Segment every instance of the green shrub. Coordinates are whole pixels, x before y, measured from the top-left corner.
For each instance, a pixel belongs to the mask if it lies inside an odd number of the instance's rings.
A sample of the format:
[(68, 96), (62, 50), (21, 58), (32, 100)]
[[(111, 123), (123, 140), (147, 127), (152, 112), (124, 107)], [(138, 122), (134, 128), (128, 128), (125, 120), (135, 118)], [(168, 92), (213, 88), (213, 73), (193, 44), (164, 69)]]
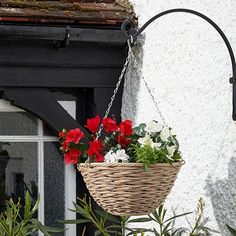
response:
[(11, 198), (6, 204), (6, 210), (0, 214), (0, 235), (3, 236), (22, 236), (33, 235), (31, 234), (37, 231), (41, 231), (46, 236), (50, 236), (49, 232), (62, 232), (65, 230), (63, 229), (59, 229), (42, 225), (35, 216), (37, 212), (39, 205), (39, 197), (38, 199), (33, 207), (31, 205), (31, 198), (29, 193), (27, 190), (26, 194), (24, 208), (21, 204), (21, 199), (18, 199), (18, 201), (16, 204)]

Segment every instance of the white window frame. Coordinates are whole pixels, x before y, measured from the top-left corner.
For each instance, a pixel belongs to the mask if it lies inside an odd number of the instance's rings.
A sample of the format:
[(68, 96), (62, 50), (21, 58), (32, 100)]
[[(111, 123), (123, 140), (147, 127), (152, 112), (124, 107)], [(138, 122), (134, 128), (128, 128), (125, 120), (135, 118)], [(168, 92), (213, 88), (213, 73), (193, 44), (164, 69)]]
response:
[[(44, 208), (45, 204), (44, 199), (44, 142), (57, 142), (58, 138), (54, 136), (47, 136), (43, 135), (43, 122), (39, 119), (37, 119), (38, 125), (38, 135), (29, 135), (31, 136), (23, 135), (0, 135), (0, 142), (33, 142), (38, 143), (38, 190), (40, 197), (40, 203), (38, 211), (38, 218), (44, 225)], [(76, 202), (76, 171), (73, 165), (65, 166), (65, 219), (76, 219), (76, 213), (69, 211), (69, 209), (73, 208), (73, 202)], [(25, 111), (14, 106), (13, 106), (7, 101), (0, 99), (0, 112), (25, 112)], [(59, 102), (64, 108), (75, 119), (76, 111), (76, 102), (72, 101), (61, 101)], [(65, 236), (76, 236), (76, 225), (66, 225), (67, 230), (65, 232)], [(40, 231), (39, 236), (44, 236)]]

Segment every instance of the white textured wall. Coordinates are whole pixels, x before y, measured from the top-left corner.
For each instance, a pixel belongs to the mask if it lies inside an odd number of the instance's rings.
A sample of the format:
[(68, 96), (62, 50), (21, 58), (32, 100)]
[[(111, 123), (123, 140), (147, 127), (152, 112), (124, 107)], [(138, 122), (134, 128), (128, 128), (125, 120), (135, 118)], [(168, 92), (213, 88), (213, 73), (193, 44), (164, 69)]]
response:
[[(231, 64), (228, 52), (223, 41), (214, 28), (201, 18), (185, 13), (175, 13), (161, 18), (146, 29), (146, 39), (142, 49), (138, 46), (135, 51), (141, 58), (139, 64), (144, 76), (152, 88), (156, 98), (168, 124), (173, 128), (177, 135), (181, 146), (181, 151), (186, 162), (181, 171), (174, 187), (166, 202), (167, 209), (178, 209), (178, 212), (193, 210), (196, 206), (199, 198), (203, 197), (206, 203), (205, 215), (211, 219), (210, 226), (221, 231), (224, 236), (228, 235), (223, 223), (227, 222), (236, 227), (236, 141), (236, 126), (231, 119), (231, 86), (228, 81), (231, 76)], [(236, 53), (236, 0), (180, 0), (176, 1), (172, 0), (130, 0), (133, 4), (141, 25), (154, 15), (164, 10), (172, 8), (188, 8), (202, 12), (216, 22), (223, 30), (229, 39)], [(123, 118), (131, 118), (135, 120), (136, 124), (142, 121), (147, 121), (153, 118), (159, 119), (155, 111), (149, 96), (134, 66), (131, 66), (126, 79), (122, 110)]]

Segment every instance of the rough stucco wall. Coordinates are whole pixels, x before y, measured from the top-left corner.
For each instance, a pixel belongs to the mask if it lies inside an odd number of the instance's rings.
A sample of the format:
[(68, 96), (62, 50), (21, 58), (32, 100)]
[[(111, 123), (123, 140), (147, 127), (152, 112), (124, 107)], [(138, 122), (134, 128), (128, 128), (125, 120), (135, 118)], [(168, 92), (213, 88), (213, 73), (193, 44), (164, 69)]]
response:
[[(174, 187), (165, 204), (168, 209), (178, 209), (177, 212), (192, 211), (196, 207), (198, 199), (202, 196), (206, 204), (205, 216), (211, 219), (209, 224), (212, 228), (220, 230), (224, 236), (229, 235), (226, 230), (224, 224), (226, 222), (236, 227), (236, 126), (231, 119), (231, 87), (228, 81), (231, 76), (231, 64), (227, 49), (223, 41), (214, 28), (201, 18), (185, 13), (175, 13), (163, 17), (146, 30), (146, 39), (142, 50), (139, 44), (135, 50), (140, 58), (138, 62), (145, 78), (151, 86), (160, 107), (167, 122), (177, 135), (181, 146), (181, 151), (186, 162), (179, 175)], [(217, 23), (223, 30), (229, 39), (236, 53), (236, 0), (210, 0), (206, 1), (200, 0), (180, 0), (176, 1), (166, 0), (157, 1), (149, 0), (132, 0), (136, 13), (139, 17), (139, 25), (143, 24), (152, 16), (162, 11), (172, 8), (189, 8), (204, 13)], [(151, 100), (134, 66), (132, 64), (127, 75), (125, 87), (122, 112), (123, 118), (133, 118), (136, 124), (142, 121), (148, 121), (152, 119), (159, 119)], [(182, 226), (183, 221), (177, 223)]]

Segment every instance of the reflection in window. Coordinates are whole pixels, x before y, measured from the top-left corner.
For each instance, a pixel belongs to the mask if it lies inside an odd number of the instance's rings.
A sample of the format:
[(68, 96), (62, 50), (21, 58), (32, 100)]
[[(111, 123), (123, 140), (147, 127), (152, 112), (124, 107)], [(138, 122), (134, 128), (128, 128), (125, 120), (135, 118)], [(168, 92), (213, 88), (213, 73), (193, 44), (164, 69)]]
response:
[(38, 175), (37, 168), (38, 170), (37, 160), (37, 154), (38, 154), (36, 142), (19, 142), (21, 143), (13, 142), (0, 142), (0, 207), (0, 211), (4, 208), (5, 200), (11, 197), (16, 201), (19, 197), (24, 201), (24, 195), (26, 190), (30, 190), (29, 191), (34, 202), (37, 198), (38, 190), (37, 191)]

